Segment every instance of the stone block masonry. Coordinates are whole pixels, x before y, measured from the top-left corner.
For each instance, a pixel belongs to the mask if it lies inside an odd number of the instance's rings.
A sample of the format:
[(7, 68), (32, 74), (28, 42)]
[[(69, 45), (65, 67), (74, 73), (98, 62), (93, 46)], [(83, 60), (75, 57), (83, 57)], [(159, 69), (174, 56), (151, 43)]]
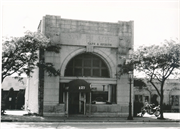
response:
[[(53, 43), (73, 45), (74, 44), (82, 45), (86, 46), (87, 45), (107, 47), (119, 47), (120, 54), (121, 53), (126, 53), (127, 49), (131, 47), (133, 43), (133, 23), (132, 21), (126, 22), (120, 21), (117, 23), (102, 22), (88, 21), (79, 20), (63, 19), (59, 16), (52, 16), (46, 15), (45, 18), (45, 35), (50, 38)], [(73, 42), (69, 42), (73, 40), (75, 41)]]
[[(68, 95), (72, 93), (61, 92), (61, 89), (64, 84), (67, 84), (71, 81), (77, 79), (82, 79), (95, 86), (98, 88), (105, 85), (112, 85), (116, 86), (116, 91), (111, 92), (111, 90), (108, 90), (108, 102), (111, 94), (116, 94), (112, 97), (114, 98), (116, 97), (112, 104), (92, 104), (86, 103), (86, 113), (90, 113), (91, 115), (120, 116), (128, 116), (129, 90), (129, 82), (127, 76), (122, 76), (120, 80), (116, 76), (119, 69), (118, 65), (123, 63), (122, 56), (127, 57), (129, 49), (133, 47), (133, 21), (119, 21), (116, 23), (89, 21), (79, 20), (65, 19), (58, 16), (54, 16), (46, 15), (41, 22), (39, 27), (40, 31), (50, 38), (52, 43), (56, 44), (60, 44), (61, 48), (59, 53), (45, 52), (45, 61), (53, 63), (56, 68), (60, 70), (60, 77), (50, 77), (45, 74), (44, 81), (44, 114), (53, 115), (64, 115), (68, 113), (69, 104)], [(84, 63), (82, 66), (78, 66), (75, 70), (83, 69), (82, 75), (78, 76), (69, 76), (65, 74), (69, 62), (74, 59), (79, 55), (89, 53), (97, 56), (103, 61), (104, 61), (107, 66), (109, 77), (97, 76), (97, 77), (93, 74), (87, 76), (83, 76), (85, 69)], [(96, 67), (85, 67), (93, 71)], [(85, 60), (89, 60), (84, 58), (83, 63)]]

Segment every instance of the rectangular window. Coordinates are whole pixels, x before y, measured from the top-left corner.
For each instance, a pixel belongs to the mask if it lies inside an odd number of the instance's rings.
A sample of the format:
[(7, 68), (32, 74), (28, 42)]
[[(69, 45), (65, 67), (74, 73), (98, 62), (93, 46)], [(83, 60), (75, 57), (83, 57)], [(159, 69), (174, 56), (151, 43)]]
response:
[(93, 76), (95, 77), (99, 77), (100, 75), (100, 70), (98, 69), (93, 69)]
[(104, 77), (105, 77), (109, 76), (108, 71), (107, 69), (102, 69), (101, 72), (101, 76)]
[(172, 100), (171, 102), (172, 106), (179, 106), (179, 96), (177, 95), (173, 95), (171, 96)]
[(135, 95), (135, 99), (136, 101), (143, 102), (142, 95)]
[(95, 60), (94, 58), (93, 63), (93, 67), (99, 67), (100, 62), (99, 61), (101, 60)]
[(85, 67), (84, 71), (84, 75), (85, 77), (90, 76), (91, 76), (91, 69), (86, 69)]
[(145, 96), (145, 101), (146, 99), (148, 103), (149, 101), (149, 96)]
[(74, 73), (75, 76), (82, 76), (82, 69), (80, 68), (75, 68)]
[(115, 85), (99, 85), (95, 86), (92, 86), (92, 93), (91, 91), (92, 95), (92, 100), (91, 98), (92, 104), (96, 104), (100, 103), (105, 104), (116, 104), (117, 102), (116, 96), (117, 98), (116, 92), (117, 92), (116, 90), (117, 86)]
[(135, 101), (139, 101), (138, 95), (135, 95)]
[(64, 103), (63, 96), (65, 85), (65, 83), (59, 83), (59, 103)]
[(73, 68), (70, 68), (66, 69), (66, 76), (72, 76), (73, 74)]
[(84, 60), (84, 67), (91, 67), (91, 60)]
[(142, 95), (139, 95), (139, 101), (142, 102), (143, 102), (143, 98)]
[(112, 103), (115, 104), (117, 103), (117, 98), (116, 100), (117, 94), (116, 96), (117, 92), (116, 93), (117, 89), (117, 85), (111, 85), (112, 87), (112, 94), (111, 95), (112, 99)]
[(108, 100), (108, 92), (106, 91), (92, 91), (92, 101), (95, 102), (107, 102)]
[(82, 59), (76, 59), (75, 62), (75, 67), (81, 67), (82, 65)]

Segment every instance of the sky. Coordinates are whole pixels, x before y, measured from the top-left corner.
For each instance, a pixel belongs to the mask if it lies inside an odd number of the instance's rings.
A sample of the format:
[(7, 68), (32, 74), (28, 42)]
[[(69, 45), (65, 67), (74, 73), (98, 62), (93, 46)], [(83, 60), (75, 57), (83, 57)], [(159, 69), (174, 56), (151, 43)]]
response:
[(2, 36), (21, 36), (27, 30), (36, 31), (40, 21), (44, 15), (54, 15), (61, 16), (61, 18), (73, 19), (78, 20), (84, 20), (106, 22), (112, 22), (116, 23), (119, 21), (134, 21), (134, 46), (135, 48), (142, 45), (146, 45), (157, 44), (162, 43), (166, 39), (180, 39), (180, 0), (147, 0), (139, 1), (133, 0), (129, 1), (129, 0), (124, 1), (120, 0), (116, 1), (93, 0), (89, 1), (88, 0), (78, 1), (77, 0), (71, 1), (65, 0), (67, 1), (50, 0), (52, 1), (38, 0), (33, 0), (29, 1), (25, 0), (14, 1), (6, 0), (1, 0), (1, 20), (1, 25), (2, 31), (1, 29)]

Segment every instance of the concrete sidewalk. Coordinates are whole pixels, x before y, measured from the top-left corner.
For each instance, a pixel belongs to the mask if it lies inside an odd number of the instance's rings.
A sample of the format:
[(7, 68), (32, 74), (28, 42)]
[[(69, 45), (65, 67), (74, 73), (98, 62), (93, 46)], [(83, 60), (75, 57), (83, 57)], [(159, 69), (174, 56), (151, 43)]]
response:
[(44, 116), (44, 117), (32, 115), (27, 115), (28, 113), (27, 111), (17, 110), (7, 110), (5, 114), (1, 116), (1, 122), (180, 122), (180, 113), (164, 113), (164, 120), (157, 119), (154, 115), (150, 115), (146, 114), (142, 117), (134, 117), (133, 120), (127, 120), (127, 118), (123, 117), (99, 117), (89, 116), (91, 117), (85, 116), (71, 116), (67, 117), (53, 116)]

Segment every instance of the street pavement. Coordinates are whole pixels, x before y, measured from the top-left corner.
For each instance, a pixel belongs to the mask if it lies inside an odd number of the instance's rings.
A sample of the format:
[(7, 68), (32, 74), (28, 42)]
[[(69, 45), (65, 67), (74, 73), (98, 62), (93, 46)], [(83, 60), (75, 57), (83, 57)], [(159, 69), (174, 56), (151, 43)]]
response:
[(175, 122), (2, 122), (1, 125), (1, 129), (26, 129), (24, 128), (33, 129), (133, 129), (153, 129), (151, 128), (158, 129), (179, 129), (179, 123)]
[(142, 117), (134, 117), (133, 120), (127, 120), (127, 118), (123, 117), (94, 117), (78, 116), (62, 117), (53, 116), (49, 117), (33, 116), (27, 116), (28, 112), (24, 111), (17, 111), (7, 110), (5, 115), (1, 115), (1, 129), (22, 129), (26, 128), (31, 129), (133, 129), (153, 129), (151, 128), (158, 129), (180, 129), (180, 113), (164, 113), (164, 120), (157, 119), (154, 115), (150, 115), (146, 114)]

